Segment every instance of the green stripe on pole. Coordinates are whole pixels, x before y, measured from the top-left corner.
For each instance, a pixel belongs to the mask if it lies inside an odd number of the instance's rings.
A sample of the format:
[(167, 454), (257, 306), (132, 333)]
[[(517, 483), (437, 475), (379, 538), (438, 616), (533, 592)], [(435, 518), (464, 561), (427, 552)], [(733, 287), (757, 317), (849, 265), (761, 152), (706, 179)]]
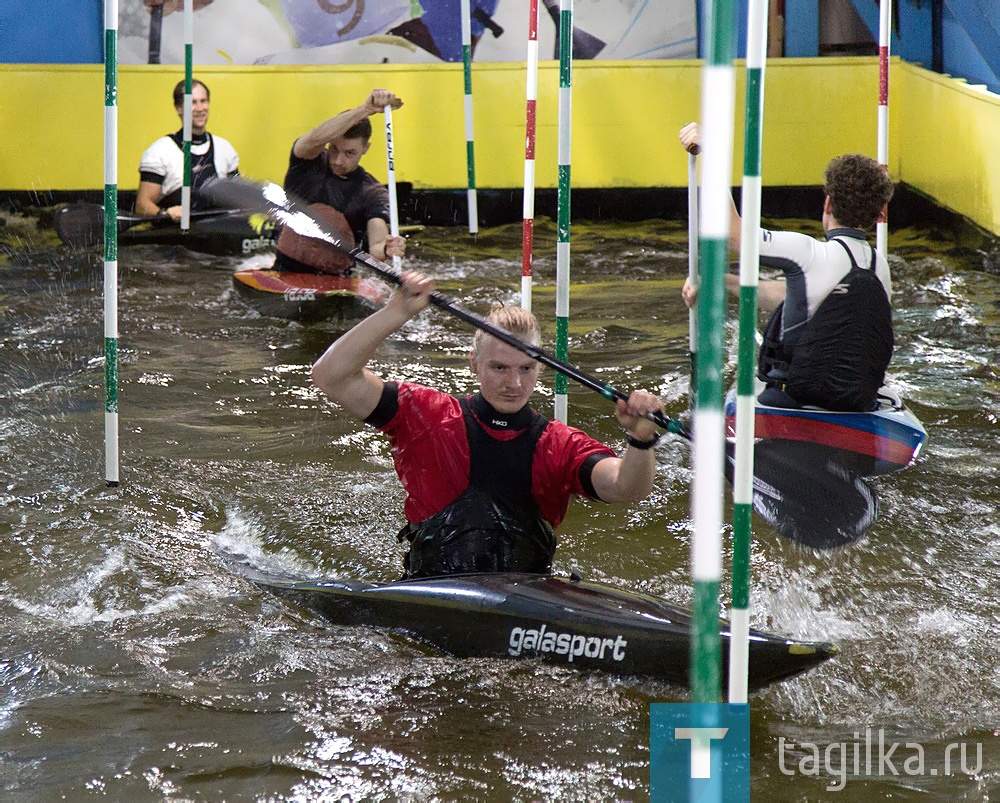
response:
[(471, 140), (467, 142), (467, 180), (469, 189), (476, 189), (475, 167), (474, 148), (474, 144)]
[(464, 92), (468, 95), (472, 95), (472, 78), (471, 71), (472, 55), (471, 46), (467, 45), (462, 46), (464, 84)]
[(744, 175), (760, 177), (761, 171), (762, 109), (761, 105), (763, 97), (763, 70), (759, 68), (747, 69), (746, 84), (745, 140), (744, 145)]
[[(699, 655), (718, 655), (720, 642), (718, 624), (719, 614), (718, 607), (719, 583), (712, 581), (696, 581), (693, 586), (693, 608), (696, 621), (711, 621), (712, 627), (696, 627), (692, 635), (693, 639), (692, 652)], [(721, 686), (720, 673), (720, 660), (703, 660), (693, 661), (691, 680), (692, 698), (694, 702), (714, 702), (718, 700)], [(715, 690), (714, 697), (706, 697), (706, 690)]]
[(696, 407), (704, 409), (721, 409), (722, 372), (724, 349), (725, 295), (725, 275), (729, 262), (727, 241), (702, 237), (699, 242), (700, 260), (699, 276), (700, 282), (697, 325), (698, 329), (698, 347), (699, 373), (696, 388)]

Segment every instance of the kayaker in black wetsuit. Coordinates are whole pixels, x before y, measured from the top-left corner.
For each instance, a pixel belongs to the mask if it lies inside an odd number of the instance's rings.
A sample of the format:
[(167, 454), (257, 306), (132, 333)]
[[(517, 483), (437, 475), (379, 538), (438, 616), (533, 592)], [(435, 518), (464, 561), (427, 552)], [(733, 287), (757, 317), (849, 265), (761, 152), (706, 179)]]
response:
[[(296, 139), (292, 147), (284, 189), (315, 206), (328, 227), (333, 227), (342, 240), (349, 231), (353, 241), (347, 247), (357, 244), (380, 261), (405, 254), (405, 238), (389, 234), (390, 209), (388, 189), (359, 165), (360, 160), (369, 149), (372, 127), (369, 117), (383, 112), (386, 105), (396, 110), (403, 102), (388, 90), (374, 89), (361, 105), (332, 117)], [(349, 262), (325, 248), (330, 257), (325, 259), (312, 242), (286, 229), (279, 240), (275, 270), (304, 272), (341, 272), (349, 267)], [(346, 222), (337, 223), (341, 215)]]
[[(181, 192), (184, 177), (183, 134), (182, 130), (159, 138), (144, 151), (139, 164), (140, 180), (135, 205), (136, 214), (150, 216), (159, 215), (168, 216), (177, 223), (182, 219)], [(210, 91), (204, 83), (195, 79), (192, 83), (192, 143), (191, 148), (192, 174), (191, 178), (192, 198), (191, 208), (195, 211), (211, 208), (198, 191), (203, 184), (215, 177), (227, 178), (238, 175), (239, 157), (233, 146), (225, 139), (207, 132), (210, 101)], [(184, 80), (174, 86), (173, 99), (175, 109), (183, 121)]]
[[(540, 372), (540, 363), (482, 331), (475, 335), (469, 361), (480, 385), (479, 392), (460, 399), (425, 386), (407, 382), (386, 382), (365, 367), (381, 343), (427, 307), (434, 283), (419, 273), (405, 272), (402, 285), (387, 304), (335, 341), (312, 368), (315, 384), (354, 417), (380, 429), (390, 438), (395, 469), (407, 493), (404, 511), (408, 523), (399, 536), (411, 543), (404, 563), (407, 577), (474, 572), (516, 571), (548, 572), (555, 548), (554, 530), (562, 520), (573, 494), (607, 502), (640, 501), (650, 493), (654, 480), (656, 427), (644, 414), (664, 410), (657, 396), (638, 390), (625, 402), (618, 402), (615, 415), (625, 429), (627, 445), (620, 459), (609, 447), (558, 421), (548, 421), (528, 405)], [(487, 319), (535, 346), (541, 341), (537, 320), (519, 307), (496, 307)]]
[[(760, 230), (760, 266), (781, 269), (785, 279), (758, 282), (759, 308), (772, 313), (759, 357), (758, 374), (768, 387), (758, 398), (765, 405), (789, 407), (808, 405), (834, 410), (864, 412), (873, 409), (894, 349), (891, 310), (891, 281), (889, 265), (866, 241), (866, 230), (873, 228), (892, 196), (894, 187), (886, 170), (873, 159), (856, 153), (834, 158), (826, 168), (822, 221), (826, 242), (801, 233)], [(729, 247), (739, 253), (741, 242), (741, 220), (731, 196)], [(681, 144), (689, 150), (700, 145), (700, 127), (692, 122), (680, 131)], [(689, 307), (695, 303), (698, 288), (685, 281), (683, 296)], [(737, 298), (740, 290), (739, 276), (726, 274), (727, 290)]]

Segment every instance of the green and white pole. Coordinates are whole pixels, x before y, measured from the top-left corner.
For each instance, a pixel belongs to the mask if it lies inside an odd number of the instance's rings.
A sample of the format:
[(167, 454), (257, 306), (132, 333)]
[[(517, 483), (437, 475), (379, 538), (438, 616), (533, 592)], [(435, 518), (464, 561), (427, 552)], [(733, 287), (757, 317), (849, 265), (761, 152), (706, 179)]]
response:
[(183, 17), (183, 22), (185, 46), (185, 89), (183, 111), (183, 160), (182, 209), (181, 228), (182, 232), (187, 232), (190, 227), (192, 172), (192, 159), (191, 155), (192, 139), (193, 48), (193, 3), (189, 2), (184, 4)]
[(461, 0), (461, 24), (464, 79), (464, 110), (468, 177), (467, 201), (468, 209), (468, 229), (470, 234), (478, 234), (478, 210), (475, 171), (472, 83), (471, 9), (472, 0)]
[(747, 34), (744, 169), (742, 184), (739, 321), (734, 492), (731, 632), (729, 662), (728, 697), (729, 703), (746, 703), (748, 699), (750, 564), (751, 549), (755, 406), (754, 394), (760, 214), (761, 204), (761, 168), (764, 84), (767, 37), (767, 0), (749, 0)]
[(117, 241), (117, 151), (118, 129), (117, 98), (117, 54), (118, 0), (105, 0), (105, 45), (104, 140), (104, 340), (105, 364), (105, 445), (106, 483), (108, 487), (118, 487), (119, 481), (118, 382), (118, 313), (117, 306), (118, 284)]
[[(728, 265), (734, 106), (733, 33), (736, 29), (734, 0), (708, 0), (705, 13), (707, 50), (701, 87), (702, 151), (702, 177), (699, 244), (698, 373), (694, 419), (694, 453), (692, 570), (695, 618), (691, 654), (691, 683), (693, 703), (718, 702), (720, 695), (720, 638), (718, 622), (718, 594), (721, 575), (723, 478), (725, 433), (722, 400), (723, 340), (725, 305), (725, 275)], [(708, 742), (696, 742), (691, 748), (706, 757), (712, 748)]]
[[(570, 255), (571, 141), (572, 117), (572, 62), (573, 0), (560, 0), (559, 50), (560, 74), (558, 101), (558, 169), (557, 219), (556, 310), (556, 330), (555, 349), (557, 358), (568, 362)], [(555, 378), (555, 418), (566, 424), (568, 413), (568, 379), (558, 372)]]
[[(723, 339), (725, 307), (725, 275), (728, 263), (735, 84), (733, 62), (736, 23), (734, 0), (708, 0), (704, 7), (706, 53), (701, 86), (702, 154), (702, 176), (699, 249), (698, 362), (695, 411), (693, 421), (693, 470), (692, 502), (694, 527), (691, 564), (694, 614), (690, 655), (690, 682), (693, 703), (718, 703), (721, 695), (720, 674), (721, 666), (718, 599), (722, 568), (723, 485), (725, 450), (724, 416), (722, 406)], [(721, 744), (702, 735), (719, 724), (715, 706), (700, 706), (693, 723), (698, 729), (691, 745), (691, 766), (709, 767), (714, 759), (721, 761)], [(689, 800), (706, 800), (694, 777), (689, 788)], [(722, 790), (715, 787), (716, 793), (707, 798), (722, 803)]]

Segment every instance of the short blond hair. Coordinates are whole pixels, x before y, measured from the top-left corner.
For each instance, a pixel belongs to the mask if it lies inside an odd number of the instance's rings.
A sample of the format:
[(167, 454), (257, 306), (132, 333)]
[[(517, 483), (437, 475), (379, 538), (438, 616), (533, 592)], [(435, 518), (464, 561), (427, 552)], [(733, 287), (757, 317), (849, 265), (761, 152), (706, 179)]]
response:
[[(490, 310), (485, 319), (489, 322), (507, 331), (516, 337), (534, 346), (540, 345), (541, 341), (540, 327), (537, 318), (531, 313), (518, 306), (506, 305), (497, 305)], [(473, 337), (472, 352), (476, 353), (480, 349), (483, 339), (488, 333), (478, 329)]]

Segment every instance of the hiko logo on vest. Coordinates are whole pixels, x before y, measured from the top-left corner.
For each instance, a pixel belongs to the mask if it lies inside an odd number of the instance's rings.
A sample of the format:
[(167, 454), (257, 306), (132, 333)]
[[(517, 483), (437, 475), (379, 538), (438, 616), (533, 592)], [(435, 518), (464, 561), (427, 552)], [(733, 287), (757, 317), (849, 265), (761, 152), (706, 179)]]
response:
[[(557, 633), (548, 631), (546, 624), (537, 629), (513, 628), (510, 632), (508, 653), (516, 658), (525, 652), (550, 653), (565, 655), (568, 662), (572, 663), (575, 658), (582, 657), (603, 660), (611, 659), (619, 662), (624, 659), (627, 641), (618, 635), (614, 639), (570, 633)], [(610, 656), (605, 654), (610, 649)]]

